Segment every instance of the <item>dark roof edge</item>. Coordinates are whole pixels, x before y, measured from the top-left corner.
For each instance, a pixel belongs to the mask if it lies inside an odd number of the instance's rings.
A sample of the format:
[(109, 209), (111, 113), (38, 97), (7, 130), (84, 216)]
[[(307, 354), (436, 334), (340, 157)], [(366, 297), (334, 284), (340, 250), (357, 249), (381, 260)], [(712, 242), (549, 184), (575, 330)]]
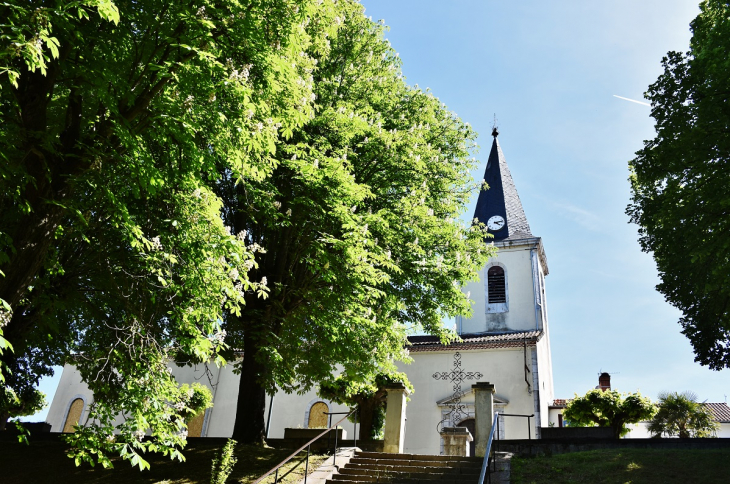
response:
[(533, 346), (543, 338), (545, 332), (541, 330), (530, 330), (528, 331), (512, 331), (496, 333), (485, 332), (483, 333), (472, 333), (460, 335), (462, 341), (453, 341), (447, 344), (442, 344), (437, 336), (425, 335), (409, 336), (408, 339), (409, 344), (407, 348), (412, 351), (417, 348), (430, 347), (443, 347), (444, 349), (455, 348), (472, 345), (496, 345), (513, 344), (520, 345), (524, 343)]

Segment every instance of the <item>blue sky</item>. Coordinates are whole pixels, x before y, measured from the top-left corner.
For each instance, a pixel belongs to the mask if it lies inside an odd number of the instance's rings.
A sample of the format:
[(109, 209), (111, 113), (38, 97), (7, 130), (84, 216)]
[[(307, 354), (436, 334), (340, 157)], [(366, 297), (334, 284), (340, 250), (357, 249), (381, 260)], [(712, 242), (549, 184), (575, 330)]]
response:
[[(589, 2), (545, 1), (499, 2), (495, 1), (363, 0), (366, 14), (391, 26), (387, 36), (403, 61), (403, 69), (409, 83), (431, 88), (434, 94), (479, 132), (481, 166), (473, 175), (481, 180), (491, 141), (490, 133), (495, 113), (500, 130), (500, 142), (534, 234), (543, 238), (551, 273), (546, 280), (556, 397), (569, 397), (595, 387), (600, 370), (611, 372), (613, 387), (621, 391), (639, 391), (654, 399), (660, 391), (694, 391), (700, 399), (722, 403), (730, 392), (730, 371), (714, 372), (695, 363), (690, 343), (680, 332), (679, 315), (654, 288), (659, 278), (651, 255), (640, 252), (636, 225), (630, 225), (624, 212), (630, 197), (627, 162), (655, 133), (649, 107), (613, 97), (617, 95), (644, 102), (643, 94), (661, 72), (661, 57), (671, 50), (687, 51), (690, 37), (689, 23), (699, 12), (697, 1), (678, 0)], [(466, 217), (470, 219), (477, 199), (473, 200)]]
[[(627, 163), (654, 131), (649, 107), (620, 99), (614, 95), (641, 101), (648, 86), (661, 72), (660, 58), (670, 50), (687, 50), (690, 37), (689, 23), (699, 12), (696, 0), (659, 0), (595, 2), (562, 1), (414, 0), (362, 0), (367, 15), (384, 20), (391, 29), (387, 36), (403, 61), (403, 69), (409, 83), (428, 88), (480, 134), (482, 164), (473, 176), (481, 180), (491, 141), (490, 133), (495, 113), (500, 130), (500, 141), (534, 234), (543, 238), (551, 274), (546, 279), (556, 397), (570, 397), (596, 386), (599, 371), (612, 372), (612, 386), (621, 391), (640, 391), (653, 399), (662, 391), (694, 391), (701, 400), (723, 402), (730, 393), (730, 371), (713, 372), (695, 363), (690, 343), (680, 332), (679, 315), (654, 288), (658, 280), (653, 258), (639, 249), (636, 226), (630, 225), (624, 212), (630, 196)], [(42, 382), (41, 389), (52, 398), (60, 373)], [(467, 211), (466, 219), (472, 218), (476, 197)], [(44, 420), (45, 412), (28, 419)]]

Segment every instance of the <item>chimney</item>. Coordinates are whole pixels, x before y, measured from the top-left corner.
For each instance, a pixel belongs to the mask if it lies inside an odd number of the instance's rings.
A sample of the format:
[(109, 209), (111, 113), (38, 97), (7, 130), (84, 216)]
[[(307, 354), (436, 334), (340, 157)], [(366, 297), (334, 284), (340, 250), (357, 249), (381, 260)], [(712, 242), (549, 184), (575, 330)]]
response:
[(610, 374), (606, 372), (604, 372), (599, 375), (599, 384), (597, 388), (601, 389), (603, 391), (610, 390), (611, 388), (610, 378)]

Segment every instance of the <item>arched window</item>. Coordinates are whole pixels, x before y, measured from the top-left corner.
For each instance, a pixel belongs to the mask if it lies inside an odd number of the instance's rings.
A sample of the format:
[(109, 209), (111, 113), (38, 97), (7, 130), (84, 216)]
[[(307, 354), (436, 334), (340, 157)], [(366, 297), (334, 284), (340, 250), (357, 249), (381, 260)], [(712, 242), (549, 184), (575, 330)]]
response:
[(508, 286), (507, 282), (506, 271), (503, 265), (499, 263), (494, 263), (487, 268), (485, 285), (486, 299), (487, 304), (486, 307), (486, 313), (500, 313), (507, 312), (509, 300), (508, 293)]
[(188, 437), (202, 437), (203, 430), (205, 418), (207, 410), (201, 412), (187, 422), (188, 432)]
[(82, 398), (76, 398), (70, 405), (66, 420), (63, 429), (63, 433), (74, 433), (74, 426), (78, 424), (82, 414), (84, 406), (84, 402)]
[(487, 277), (488, 281), (488, 304), (501, 303), (506, 303), (506, 296), (505, 273), (503, 268), (498, 266), (493, 266), (488, 269), (488, 273)]
[(327, 404), (320, 401), (313, 404), (310, 409), (308, 419), (308, 428), (328, 428), (328, 416), (325, 412), (329, 412), (329, 408)]

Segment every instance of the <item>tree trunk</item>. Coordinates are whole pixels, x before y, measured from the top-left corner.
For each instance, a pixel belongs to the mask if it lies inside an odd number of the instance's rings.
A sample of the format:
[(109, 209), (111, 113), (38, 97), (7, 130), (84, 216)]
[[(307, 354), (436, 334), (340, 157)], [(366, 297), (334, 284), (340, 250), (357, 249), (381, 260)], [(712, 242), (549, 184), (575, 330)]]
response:
[(264, 366), (256, 361), (254, 357), (258, 348), (256, 338), (250, 335), (244, 335), (244, 357), (242, 363), (235, 421), (232, 438), (242, 444), (259, 444), (263, 445), (265, 437), (265, 421), (264, 417), (266, 392), (260, 382), (265, 370)]
[(378, 405), (373, 399), (365, 399), (359, 403), (358, 412), (359, 422), (360, 426), (359, 439), (363, 441), (372, 441), (373, 427), (374, 413)]
[(381, 430), (375, 428), (375, 420), (376, 412), (380, 411), (385, 405), (385, 393), (382, 389), (377, 391), (374, 397), (362, 400), (358, 402), (359, 422), (360, 426), (359, 439), (365, 441), (371, 441), (376, 430)]
[(2, 431), (6, 430), (7, 423), (9, 418), (10, 418), (10, 413), (6, 411), (2, 411), (1, 413), (0, 411), (0, 431)]

